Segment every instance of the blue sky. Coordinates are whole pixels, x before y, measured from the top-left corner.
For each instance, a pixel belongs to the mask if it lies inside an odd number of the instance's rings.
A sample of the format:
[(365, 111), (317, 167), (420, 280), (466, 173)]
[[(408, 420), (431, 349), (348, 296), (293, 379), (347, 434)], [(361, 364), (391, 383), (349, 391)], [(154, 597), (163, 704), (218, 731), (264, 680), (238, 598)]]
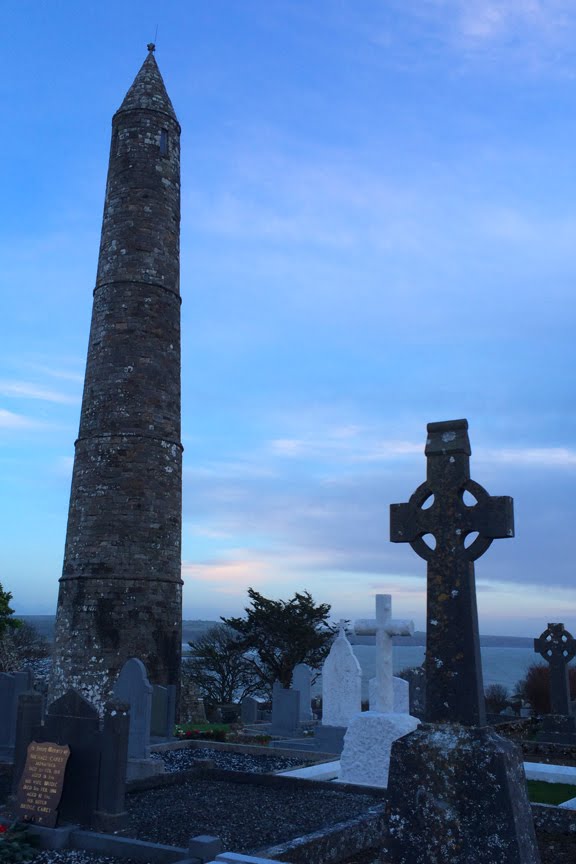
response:
[(132, 81), (158, 25), (157, 59), (182, 126), (182, 276), (184, 499), (183, 564), (185, 617), (210, 618), (242, 611), (249, 585), (274, 598), (308, 588), (318, 601), (331, 603), (335, 618), (371, 615), (375, 591), (393, 593), (395, 613), (425, 625), (425, 564), (407, 547), (388, 543), (388, 504), (405, 500), (426, 475), (423, 451), (427, 421), (466, 417), (471, 425), (472, 476), (492, 494), (515, 497), (516, 539), (494, 543), (476, 567), (481, 631), (537, 636), (551, 620), (576, 630), (574, 540), (576, 465), (575, 362), (576, 196), (576, 9), (570, 0), (212, 0), (197, 2), (4, 0), (1, 97), (6, 124), (0, 142), (4, 205), (0, 213), (1, 355), (0, 362), (1, 576), (21, 614), (54, 612), (62, 561), (73, 451), (76, 436), (106, 175), (111, 117)]

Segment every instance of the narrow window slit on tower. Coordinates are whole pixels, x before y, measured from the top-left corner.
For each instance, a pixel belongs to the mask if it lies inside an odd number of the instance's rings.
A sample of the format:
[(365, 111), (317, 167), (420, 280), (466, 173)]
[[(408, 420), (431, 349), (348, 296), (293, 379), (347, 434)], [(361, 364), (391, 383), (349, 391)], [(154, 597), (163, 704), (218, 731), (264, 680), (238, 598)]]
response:
[(163, 129), (160, 132), (160, 153), (163, 157), (168, 155), (168, 134), (167, 130)]

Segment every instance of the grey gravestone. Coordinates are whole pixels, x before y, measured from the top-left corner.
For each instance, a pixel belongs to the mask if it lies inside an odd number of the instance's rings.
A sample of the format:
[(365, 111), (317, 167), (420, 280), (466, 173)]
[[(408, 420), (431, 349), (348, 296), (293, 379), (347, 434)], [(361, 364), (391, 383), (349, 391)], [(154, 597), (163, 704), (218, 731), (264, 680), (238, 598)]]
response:
[(534, 650), (542, 656), (549, 664), (551, 713), (559, 715), (571, 715), (570, 691), (569, 682), (568, 664), (576, 655), (576, 641), (568, 631), (566, 631), (563, 623), (549, 623), (547, 628), (534, 643)]
[(0, 673), (0, 760), (9, 760), (13, 758), (15, 745), (18, 702), (19, 696), (32, 688), (32, 673), (28, 670), (23, 672), (13, 673)]
[(151, 736), (164, 739), (173, 738), (174, 734), (174, 730), (176, 709), (176, 685), (163, 686), (159, 685), (153, 685), (152, 692), (151, 715), (151, 727), (150, 732)]
[(113, 692), (116, 699), (129, 705), (130, 711), (130, 727), (128, 749), (128, 759), (147, 759), (150, 752), (149, 748), (152, 700), (152, 686), (148, 680), (144, 664), (138, 658), (130, 658), (123, 666), (114, 688)]
[(28, 746), (33, 739), (35, 730), (41, 726), (43, 717), (43, 696), (39, 693), (30, 691), (20, 695), (18, 700), (14, 756), (13, 771), (13, 791), (16, 791), (25, 764)]
[(296, 690), (283, 688), (280, 682), (276, 681), (273, 686), (272, 703), (272, 718), (270, 732), (274, 735), (278, 735), (286, 737), (290, 737), (296, 734), (299, 725), (300, 707), (300, 693)]
[(123, 666), (113, 691), (114, 698), (119, 701), (128, 705), (130, 713), (128, 748), (127, 780), (141, 779), (164, 772), (164, 766), (161, 760), (150, 758), (150, 739), (152, 696), (152, 686), (148, 680), (144, 665), (138, 658), (130, 658)]
[(99, 715), (95, 708), (76, 692), (71, 690), (51, 704), (48, 708), (43, 726), (35, 731), (34, 740), (42, 742), (53, 742), (57, 744), (67, 744), (70, 748), (70, 757), (68, 762), (62, 796), (59, 807), (60, 820), (75, 822), (85, 825), (91, 825), (92, 816), (97, 807), (100, 761), (100, 748)]
[(118, 701), (112, 701), (105, 704), (101, 740), (101, 754), (97, 809), (93, 816), (92, 827), (100, 831), (111, 833), (125, 828), (128, 823), (128, 814), (125, 807), (125, 795), (130, 721), (129, 706)]
[(312, 671), (307, 664), (302, 663), (296, 665), (293, 670), (292, 689), (297, 690), (300, 695), (300, 703), (299, 718), (301, 722), (309, 722), (313, 720), (314, 716), (311, 707), (312, 694), (311, 693)]
[(241, 706), (241, 719), (243, 724), (246, 725), (255, 724), (258, 720), (258, 714), (260, 707), (260, 702), (254, 698), (249, 696), (242, 699)]
[[(485, 726), (473, 561), (484, 553), (495, 538), (513, 537), (513, 502), (509, 497), (493, 498), (469, 476), (470, 447), (465, 420), (429, 424), (426, 448), (427, 478), (406, 504), (391, 506), (391, 541), (407, 543), (428, 562), (426, 674), (426, 719), (431, 721), (392, 744), (388, 791), (389, 830), (384, 852), (394, 864), (427, 864), (435, 860), (459, 864), (538, 864), (539, 858), (520, 748)], [(465, 491), (474, 496), (475, 503), (469, 507), (464, 498)], [(423, 537), (432, 534), (436, 545), (428, 546)], [(478, 532), (476, 538), (466, 547), (466, 536)], [(423, 509), (430, 496), (434, 496), (431, 507)]]

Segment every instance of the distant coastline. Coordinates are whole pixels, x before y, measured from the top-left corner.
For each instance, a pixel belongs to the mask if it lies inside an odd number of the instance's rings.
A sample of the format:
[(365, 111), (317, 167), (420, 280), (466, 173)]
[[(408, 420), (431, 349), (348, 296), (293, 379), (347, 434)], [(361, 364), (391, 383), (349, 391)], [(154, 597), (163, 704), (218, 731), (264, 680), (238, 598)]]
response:
[[(482, 647), (533, 648), (533, 637), (527, 637), (480, 635), (480, 643)], [(221, 623), (219, 620), (183, 619), (182, 643), (194, 641), (211, 628)], [(53, 641), (55, 615), (16, 615), (22, 620), (34, 627), (49, 640)], [(394, 644), (401, 647), (420, 646), (425, 646), (426, 636), (425, 631), (416, 631), (412, 637), (394, 637)], [(351, 643), (357, 645), (375, 645), (375, 636), (349, 636)]]

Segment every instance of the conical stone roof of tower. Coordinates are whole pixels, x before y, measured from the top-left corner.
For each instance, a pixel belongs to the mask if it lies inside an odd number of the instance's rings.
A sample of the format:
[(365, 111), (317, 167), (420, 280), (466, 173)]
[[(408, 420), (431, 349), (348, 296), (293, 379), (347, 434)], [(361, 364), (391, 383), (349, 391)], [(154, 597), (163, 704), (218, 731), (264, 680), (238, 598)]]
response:
[(172, 104), (167, 92), (160, 72), (153, 53), (154, 48), (149, 46), (149, 52), (133, 83), (127, 93), (117, 113), (142, 109), (153, 110), (167, 114), (177, 121), (176, 115)]

